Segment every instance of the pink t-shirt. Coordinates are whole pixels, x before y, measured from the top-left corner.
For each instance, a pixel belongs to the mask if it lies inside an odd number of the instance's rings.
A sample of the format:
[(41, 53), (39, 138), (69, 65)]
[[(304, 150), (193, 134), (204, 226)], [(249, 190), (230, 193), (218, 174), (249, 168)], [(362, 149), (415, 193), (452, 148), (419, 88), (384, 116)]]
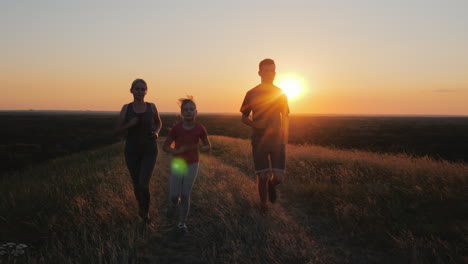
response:
[(190, 146), (190, 150), (178, 155), (173, 155), (176, 157), (180, 157), (184, 159), (187, 164), (193, 163), (199, 161), (199, 156), (198, 145), (200, 139), (207, 138), (207, 134), (206, 130), (204, 126), (197, 122), (193, 128), (188, 130), (183, 127), (183, 122), (178, 122), (170, 129), (169, 135), (175, 142), (175, 147), (176, 149), (183, 145)]

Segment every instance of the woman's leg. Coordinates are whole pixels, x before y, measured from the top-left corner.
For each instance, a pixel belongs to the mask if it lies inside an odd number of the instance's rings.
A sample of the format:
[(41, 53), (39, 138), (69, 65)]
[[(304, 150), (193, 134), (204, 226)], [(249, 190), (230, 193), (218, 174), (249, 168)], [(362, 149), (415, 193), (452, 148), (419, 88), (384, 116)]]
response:
[(138, 156), (133, 154), (134, 153), (125, 152), (125, 161), (131, 177), (132, 181), (133, 188), (135, 196), (138, 202), (141, 200), (140, 197), (140, 192), (138, 188), (140, 170), (141, 164), (140, 166), (141, 161), (139, 157)]
[(155, 165), (157, 157), (157, 151), (154, 153), (147, 154), (142, 157), (141, 162), (140, 173), (138, 181), (138, 187), (140, 195), (140, 216), (147, 217), (149, 210), (150, 199), (149, 184)]

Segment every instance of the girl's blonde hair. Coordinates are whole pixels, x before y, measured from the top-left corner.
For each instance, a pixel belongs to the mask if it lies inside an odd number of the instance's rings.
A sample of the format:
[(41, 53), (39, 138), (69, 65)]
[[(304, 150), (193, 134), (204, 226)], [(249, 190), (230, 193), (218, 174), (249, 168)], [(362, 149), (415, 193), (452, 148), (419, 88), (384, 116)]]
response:
[(196, 110), (196, 104), (193, 98), (193, 96), (189, 95), (185, 98), (180, 98), (178, 101), (178, 103), (182, 111), (183, 106), (188, 103), (190, 102), (194, 104)]

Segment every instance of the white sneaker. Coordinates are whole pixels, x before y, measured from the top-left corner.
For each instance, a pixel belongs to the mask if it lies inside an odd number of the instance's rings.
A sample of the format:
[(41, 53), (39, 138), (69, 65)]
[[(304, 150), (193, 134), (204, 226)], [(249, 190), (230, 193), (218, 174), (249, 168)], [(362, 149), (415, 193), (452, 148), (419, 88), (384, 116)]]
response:
[(179, 223), (178, 226), (179, 231), (183, 233), (188, 233), (188, 229), (186, 225), (184, 224), (186, 223)]

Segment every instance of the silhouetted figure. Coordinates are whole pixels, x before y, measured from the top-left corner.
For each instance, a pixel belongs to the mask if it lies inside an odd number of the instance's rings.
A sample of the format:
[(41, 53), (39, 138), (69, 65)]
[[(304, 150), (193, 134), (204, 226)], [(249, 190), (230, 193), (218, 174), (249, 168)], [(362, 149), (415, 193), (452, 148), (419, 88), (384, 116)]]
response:
[[(242, 122), (252, 128), (252, 134), (251, 138), (253, 158), (257, 180), (257, 187), (260, 198), (262, 209), (266, 210), (267, 194), (268, 194), (270, 202), (274, 203), (277, 199), (276, 186), (283, 181), (285, 170), (285, 147), (287, 140), (287, 129), (289, 110), (288, 101), (286, 96), (281, 89), (273, 84), (276, 73), (276, 69), (275, 62), (271, 59), (264, 59), (259, 64), (259, 69), (258, 73), (261, 78), (261, 83), (246, 93), (245, 97), (240, 110), (242, 114)], [(252, 113), (252, 117), (250, 119), (250, 113)]]
[(132, 103), (124, 105), (120, 113), (118, 125), (116, 130), (117, 134), (127, 131), (125, 150), (125, 160), (132, 179), (135, 196), (138, 202), (139, 210), (139, 215), (146, 223), (150, 223), (149, 214), (150, 197), (149, 186), (150, 179), (154, 168), (158, 153), (157, 142), (158, 134), (161, 128), (162, 124), (158, 111), (154, 103), (145, 102), (144, 98), (147, 92), (147, 83), (142, 79), (137, 79), (133, 81), (130, 90), (134, 99)]
[[(195, 121), (197, 114), (196, 104), (191, 96), (187, 98), (179, 100), (181, 109), (181, 114), (183, 121), (175, 124), (170, 131), (163, 146), (163, 150), (173, 155), (171, 161), (170, 192), (169, 197), (170, 203), (166, 213), (167, 217), (171, 218), (174, 214), (177, 207), (180, 203), (178, 228), (182, 232), (187, 233), (186, 219), (188, 215), (190, 206), (190, 197), (193, 185), (197, 176), (199, 161), (199, 150), (206, 152), (210, 152), (211, 146), (205, 127), (199, 123)], [(199, 142), (201, 139), (202, 145), (199, 149)], [(176, 144), (172, 148), (172, 143)]]

